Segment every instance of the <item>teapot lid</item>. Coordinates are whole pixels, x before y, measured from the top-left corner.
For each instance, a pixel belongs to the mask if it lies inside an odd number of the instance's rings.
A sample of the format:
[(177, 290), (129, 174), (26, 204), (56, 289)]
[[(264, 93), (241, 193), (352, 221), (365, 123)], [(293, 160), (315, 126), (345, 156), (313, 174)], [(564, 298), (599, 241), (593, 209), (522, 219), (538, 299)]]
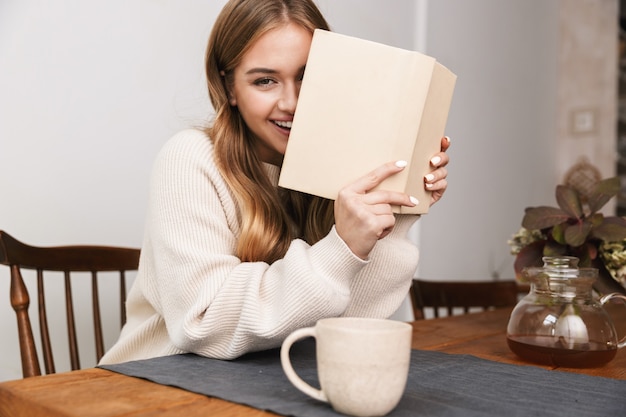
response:
[(564, 278), (569, 277), (574, 277), (579, 275), (579, 267), (578, 269), (579, 258), (571, 256), (545, 256), (541, 259), (544, 263), (543, 269), (549, 273), (551, 272), (555, 274)]
[(580, 285), (591, 285), (597, 277), (598, 270), (594, 268), (578, 268), (579, 258), (571, 256), (546, 256), (542, 258), (544, 263), (543, 267), (534, 267), (524, 268), (524, 275), (531, 281), (542, 280), (546, 278), (552, 281), (563, 282), (569, 281), (571, 283), (576, 282)]

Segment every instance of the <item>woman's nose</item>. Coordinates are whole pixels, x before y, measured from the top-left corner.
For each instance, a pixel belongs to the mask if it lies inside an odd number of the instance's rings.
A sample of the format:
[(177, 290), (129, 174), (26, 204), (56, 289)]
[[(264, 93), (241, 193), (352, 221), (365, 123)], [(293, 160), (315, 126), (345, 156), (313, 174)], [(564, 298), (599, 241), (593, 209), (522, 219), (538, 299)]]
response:
[(278, 102), (278, 108), (282, 111), (294, 113), (297, 103), (299, 92), (299, 84), (294, 83), (284, 85), (284, 87), (281, 91), (281, 95)]

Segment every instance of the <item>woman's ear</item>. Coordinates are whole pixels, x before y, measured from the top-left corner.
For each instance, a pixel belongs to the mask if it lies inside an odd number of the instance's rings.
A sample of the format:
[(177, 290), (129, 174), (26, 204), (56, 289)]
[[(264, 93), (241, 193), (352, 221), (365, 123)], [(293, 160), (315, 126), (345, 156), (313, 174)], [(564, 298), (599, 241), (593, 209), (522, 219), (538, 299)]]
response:
[(226, 76), (225, 72), (223, 70), (219, 72), (222, 77), (227, 94), (229, 102), (229, 104), (233, 107), (237, 105), (237, 101), (235, 96), (232, 90), (232, 84), (228, 79)]

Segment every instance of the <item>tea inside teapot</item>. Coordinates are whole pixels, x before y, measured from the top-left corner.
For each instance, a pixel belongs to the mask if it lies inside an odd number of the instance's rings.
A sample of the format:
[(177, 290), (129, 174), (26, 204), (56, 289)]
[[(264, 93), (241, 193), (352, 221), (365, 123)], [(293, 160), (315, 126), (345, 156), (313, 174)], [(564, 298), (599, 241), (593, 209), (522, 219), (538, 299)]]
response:
[(610, 294), (597, 301), (593, 296), (592, 285), (597, 278), (598, 270), (593, 268), (578, 268), (578, 257), (543, 257), (544, 266), (540, 268), (525, 268), (523, 274), (530, 284), (529, 294), (522, 298), (511, 313), (507, 329), (507, 342), (510, 349), (521, 358), (543, 364), (567, 367), (591, 367), (600, 366), (612, 360), (617, 353), (617, 349), (626, 345), (626, 335), (619, 343), (615, 328), (603, 305), (611, 299), (619, 298), (626, 303), (626, 297), (620, 294)]

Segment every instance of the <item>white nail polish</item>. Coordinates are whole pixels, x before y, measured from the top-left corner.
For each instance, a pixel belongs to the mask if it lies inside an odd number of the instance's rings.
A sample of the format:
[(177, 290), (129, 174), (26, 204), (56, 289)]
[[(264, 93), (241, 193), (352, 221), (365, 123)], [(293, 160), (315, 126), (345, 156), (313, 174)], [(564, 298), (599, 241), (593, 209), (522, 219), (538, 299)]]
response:
[(430, 182), (435, 178), (433, 174), (427, 174), (425, 177), (425, 179), (429, 182)]
[(396, 161), (395, 165), (400, 168), (403, 168), (407, 166), (408, 164), (408, 162), (404, 160), (398, 160), (400, 161)]
[(438, 165), (441, 161), (441, 157), (437, 156), (436, 156), (431, 159), (431, 164), (434, 166), (438, 166)]
[(431, 188), (435, 185), (431, 183), (430, 183), (426, 183), (425, 186), (427, 188)]
[(412, 196), (410, 196), (410, 199), (413, 204), (417, 205), (419, 204), (419, 200), (416, 198)]
[(444, 136), (448, 143), (452, 142), (451, 141), (449, 136)]

